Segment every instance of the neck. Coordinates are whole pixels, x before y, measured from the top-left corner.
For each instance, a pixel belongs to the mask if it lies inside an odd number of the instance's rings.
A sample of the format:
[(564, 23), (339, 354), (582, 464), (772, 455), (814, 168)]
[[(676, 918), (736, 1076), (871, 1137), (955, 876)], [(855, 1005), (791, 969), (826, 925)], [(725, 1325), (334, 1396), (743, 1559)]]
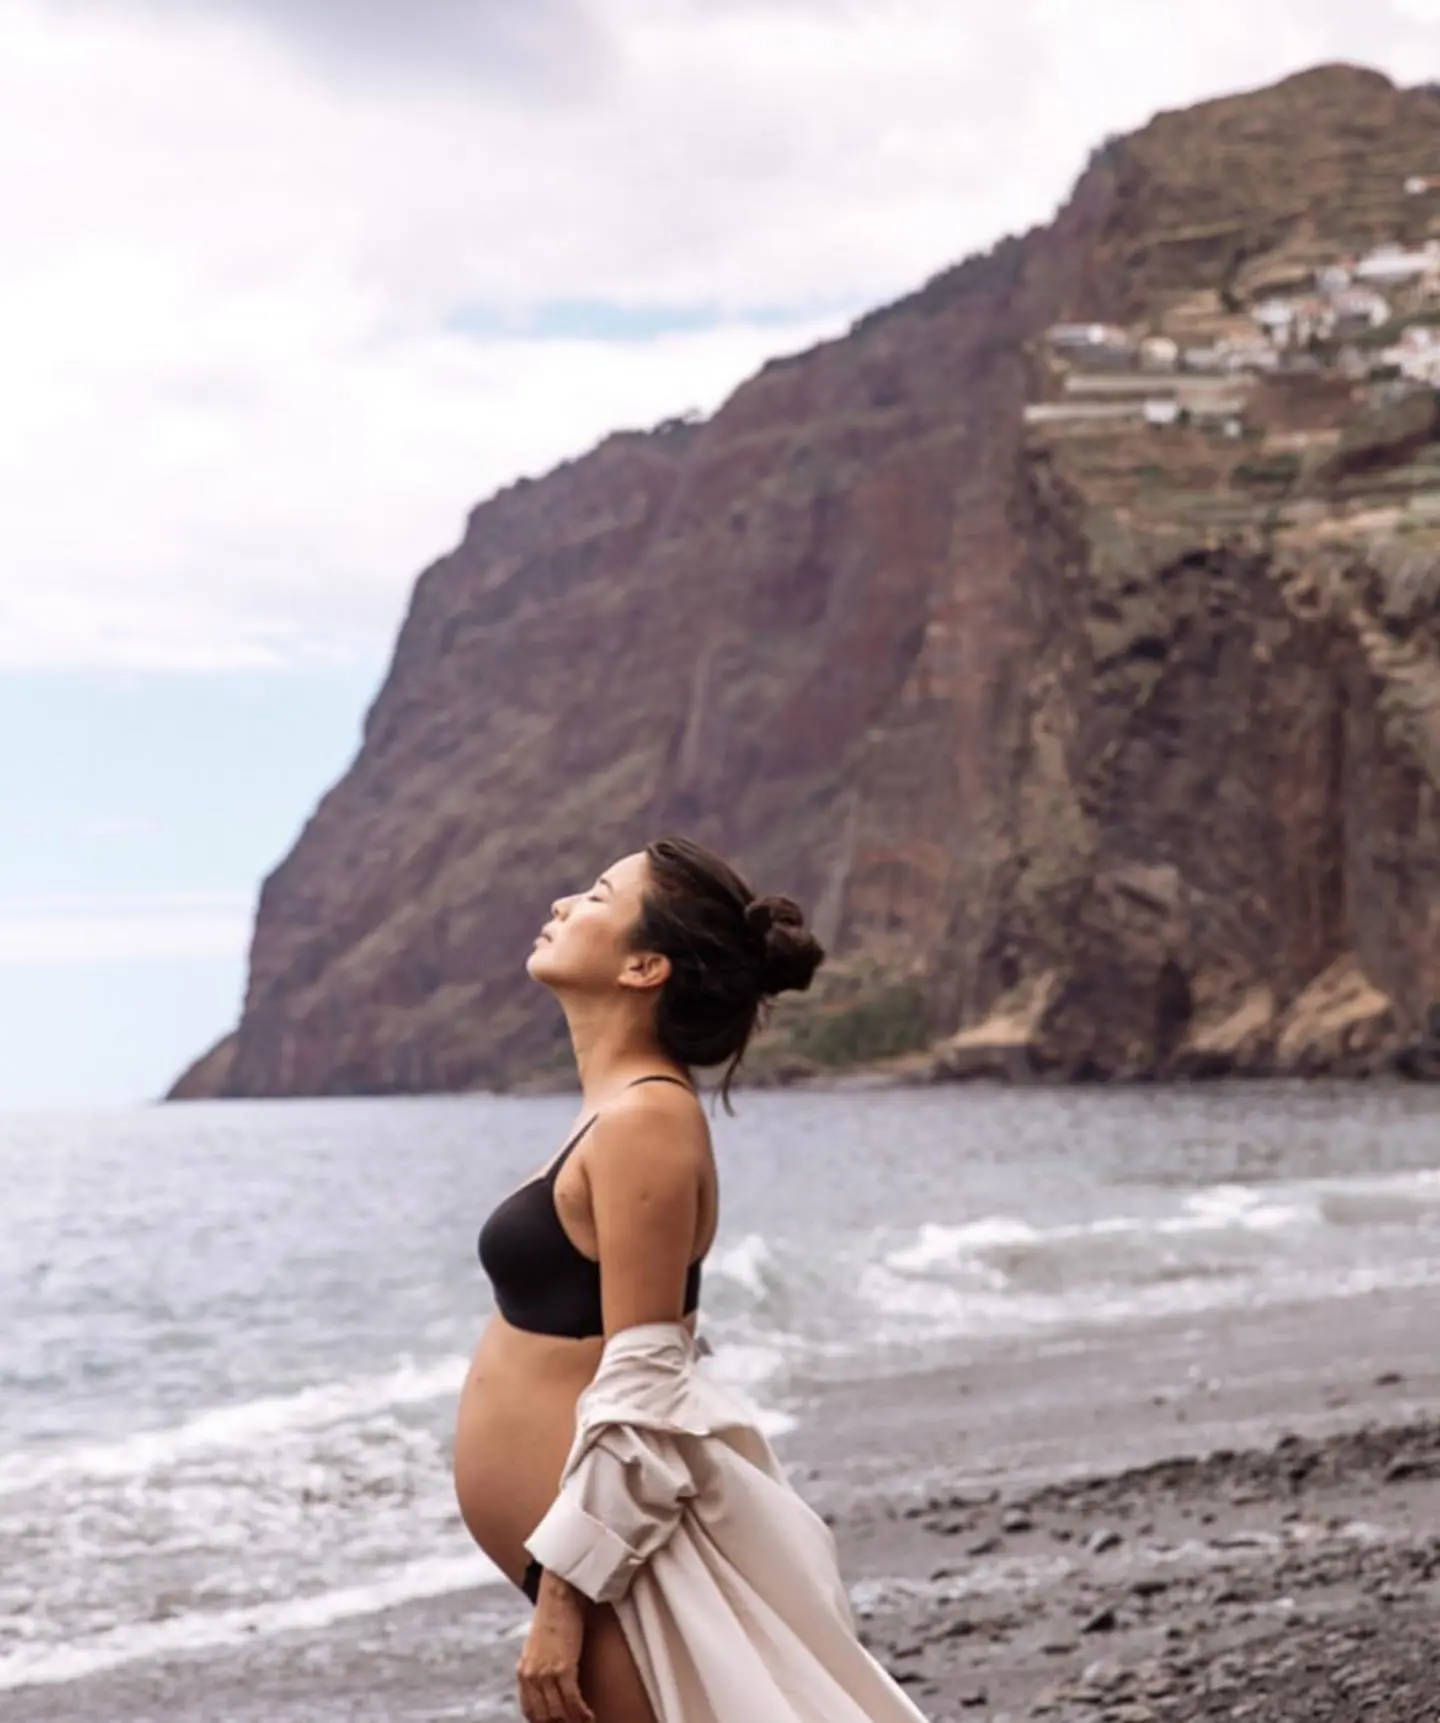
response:
[(582, 997), (561, 1000), (570, 1035), (582, 1091), (587, 1103), (592, 1103), (613, 1092), (637, 1075), (673, 1066), (673, 1062), (660, 1051), (648, 1022), (640, 1023), (615, 1010), (613, 1003), (594, 1001)]

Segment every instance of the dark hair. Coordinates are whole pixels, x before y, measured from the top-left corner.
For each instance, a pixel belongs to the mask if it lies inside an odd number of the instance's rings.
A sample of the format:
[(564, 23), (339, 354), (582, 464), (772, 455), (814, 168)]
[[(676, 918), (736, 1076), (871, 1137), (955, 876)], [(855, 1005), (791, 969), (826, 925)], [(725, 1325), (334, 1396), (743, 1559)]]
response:
[(770, 1001), (781, 992), (806, 990), (826, 953), (805, 924), (802, 909), (788, 896), (760, 896), (722, 859), (691, 839), (666, 836), (645, 847), (650, 877), (632, 939), (636, 949), (661, 953), (670, 960), (671, 972), (661, 991), (656, 1018), (657, 1037), (663, 1050), (684, 1067), (726, 1065), (720, 1092), (728, 1112), (730, 1088), (752, 1034)]

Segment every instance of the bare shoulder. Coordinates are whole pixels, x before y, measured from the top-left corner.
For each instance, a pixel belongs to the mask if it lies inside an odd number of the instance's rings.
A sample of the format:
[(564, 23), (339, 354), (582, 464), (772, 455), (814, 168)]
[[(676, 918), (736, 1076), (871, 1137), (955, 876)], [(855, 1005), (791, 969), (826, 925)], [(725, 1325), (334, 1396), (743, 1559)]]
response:
[(587, 1172), (609, 1183), (662, 1185), (674, 1182), (690, 1185), (711, 1159), (709, 1126), (699, 1096), (675, 1083), (648, 1083), (625, 1090), (599, 1113), (586, 1153)]

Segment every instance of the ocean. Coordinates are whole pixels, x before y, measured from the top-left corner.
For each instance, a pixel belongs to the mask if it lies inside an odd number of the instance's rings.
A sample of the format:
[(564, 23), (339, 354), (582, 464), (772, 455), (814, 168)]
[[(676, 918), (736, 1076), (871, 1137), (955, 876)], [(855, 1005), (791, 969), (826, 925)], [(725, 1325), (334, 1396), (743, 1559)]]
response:
[[(411, 1601), (502, 1583), (465, 1537), (450, 1494), (449, 1447), (454, 1401), (489, 1304), (474, 1239), (489, 1206), (550, 1158), (575, 1118), (574, 1098), (468, 1098), (240, 1103), (0, 1118), (0, 1691), (66, 1684), (104, 1671), (350, 1623)], [(746, 1389), (780, 1445), (804, 1426), (824, 1383), (868, 1381), (1009, 1348), (1096, 1336), (1179, 1313), (1323, 1303), (1440, 1281), (1440, 1094), (1418, 1086), (1251, 1086), (1013, 1090), (984, 1087), (740, 1094), (736, 1118), (715, 1117), (725, 1219), (707, 1268), (702, 1311), (716, 1370)]]

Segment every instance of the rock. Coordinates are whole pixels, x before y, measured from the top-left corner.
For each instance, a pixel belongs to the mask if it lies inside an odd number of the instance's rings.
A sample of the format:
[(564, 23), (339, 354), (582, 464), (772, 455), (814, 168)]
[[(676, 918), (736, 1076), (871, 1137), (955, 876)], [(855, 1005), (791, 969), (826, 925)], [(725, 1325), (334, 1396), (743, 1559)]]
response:
[(951, 1036), (937, 1053), (937, 1073), (951, 1079), (996, 1078), (1015, 1082), (1037, 1075), (1044, 1067), (1044, 1056), (1039, 1043), (1039, 1032), (1046, 1011), (1053, 998), (1059, 977), (1052, 970), (1021, 984), (996, 1000), (985, 1020)]
[(1396, 1026), (1394, 1002), (1370, 981), (1353, 954), (1345, 954), (1320, 973), (1292, 1004), (1280, 1026), (1276, 1047), (1277, 1066), (1283, 1072), (1301, 1075), (1325, 1072), (1362, 1061), (1394, 1037)]
[(1326, 476), (1333, 480), (1404, 462), (1406, 458), (1426, 444), (1440, 438), (1440, 395), (1431, 390), (1420, 390), (1362, 417), (1344, 431), (1327, 465)]
[(1007, 1510), (1002, 1516), (1000, 1523), (1002, 1531), (1008, 1534), (1018, 1534), (1030, 1531), (1035, 1526), (1031, 1515), (1023, 1509), (1017, 1507)]
[(1111, 1527), (1098, 1528), (1087, 1540), (1085, 1547), (1090, 1554), (1104, 1554), (1120, 1547), (1124, 1541), (1122, 1535)]
[(1087, 1618), (1080, 1629), (1083, 1634), (1091, 1634), (1114, 1631), (1118, 1625), (1117, 1613), (1113, 1607), (1107, 1605), (1096, 1611)]
[(1004, 1547), (1002, 1538), (993, 1534), (985, 1537), (968, 1546), (967, 1553), (972, 1556), (982, 1557), (996, 1552)]
[(1256, 1066), (1266, 1060), (1273, 1044), (1273, 1033), (1279, 1010), (1272, 988), (1262, 982), (1249, 988), (1237, 1002), (1223, 1001), (1211, 1015), (1196, 1019), (1176, 1053), (1175, 1074), (1188, 1077), (1215, 1078)]
[(1440, 103), (1355, 67), (1330, 67), (1257, 91), (1164, 114), (1096, 153), (1055, 221), (960, 264), (833, 340), (763, 367), (709, 419), (617, 434), (537, 481), (514, 484), (473, 511), (459, 544), (420, 575), (355, 757), (261, 889), (240, 1024), (175, 1082), (171, 1096), (360, 1095), (569, 1083), (560, 1015), (523, 966), (551, 898), (663, 829), (682, 828), (732, 854), (762, 888), (797, 895), (835, 956), (805, 998), (785, 1002), (754, 1049), (755, 1077), (778, 1081), (887, 1060), (912, 1079), (987, 1071), (1014, 1079), (1121, 1080), (1240, 1071), (1426, 1072), (1426, 1013), (1440, 997), (1440, 754), (1433, 528), (1375, 526), (1428, 473), (1434, 417), (1423, 398), (1365, 426), (1348, 394), (1323, 406), (1344, 451), (1330, 465), (1261, 458), (1263, 424), (1240, 447), (1196, 427), (1071, 436), (1026, 421), (1048, 327), (1071, 318), (1148, 325), (1182, 301), (1222, 316), (1241, 260), (1256, 282), (1292, 265), (1295, 247), (1332, 256), (1411, 221), (1402, 186), (1415, 163), (1440, 159)]
[(1440, 1002), (1432, 1004), (1427, 1014), (1425, 1025), (1403, 1043), (1395, 1056), (1395, 1068), (1400, 1075), (1419, 1081), (1440, 1081)]

